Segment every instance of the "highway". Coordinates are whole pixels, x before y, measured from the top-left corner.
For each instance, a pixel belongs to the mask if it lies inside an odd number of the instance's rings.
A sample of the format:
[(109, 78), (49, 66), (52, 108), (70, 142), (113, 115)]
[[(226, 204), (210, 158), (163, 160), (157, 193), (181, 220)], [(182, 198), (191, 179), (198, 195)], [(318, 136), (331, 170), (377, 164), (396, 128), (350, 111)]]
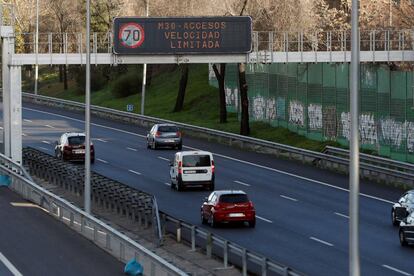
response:
[(0, 276), (19, 275), (60, 275), (64, 276), (87, 275), (123, 275), (123, 264), (107, 253), (60, 222), (51, 217), (44, 211), (25, 201), (6, 187), (0, 187)]
[[(292, 267), (309, 275), (348, 275), (348, 176), (341, 175), (293, 162), (253, 152), (246, 152), (221, 145), (187, 137), (184, 133), (184, 150), (201, 149), (210, 151), (214, 154), (216, 169), (216, 189), (241, 189), (247, 192), (256, 206), (257, 224), (255, 229), (244, 227), (222, 227), (213, 229), (208, 226), (203, 226), (216, 233), (249, 249)], [(199, 190), (177, 192), (169, 189), (169, 160), (175, 151), (166, 149), (158, 150), (147, 150), (145, 139), (146, 129), (92, 117), (91, 135), (96, 149), (96, 161), (92, 167), (94, 171), (155, 195), (162, 210), (172, 215), (197, 225), (201, 226), (199, 210), (202, 200), (210, 192)], [(390, 216), (391, 202), (398, 198), (403, 191), (367, 182), (362, 182), (360, 201), (360, 237), (361, 275), (414, 275), (414, 248), (404, 248), (400, 246), (397, 233), (398, 229), (392, 226)], [(84, 129), (83, 114), (28, 104), (24, 104), (23, 113), (24, 146), (32, 146), (53, 155), (54, 143), (64, 131), (80, 131)]]

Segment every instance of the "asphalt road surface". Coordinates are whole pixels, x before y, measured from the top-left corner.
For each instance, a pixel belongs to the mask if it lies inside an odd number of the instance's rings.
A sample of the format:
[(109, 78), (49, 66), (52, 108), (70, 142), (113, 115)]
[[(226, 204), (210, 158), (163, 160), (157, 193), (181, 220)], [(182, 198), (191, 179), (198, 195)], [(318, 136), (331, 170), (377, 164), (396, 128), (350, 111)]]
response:
[(124, 265), (113, 257), (57, 220), (48, 215), (45, 211), (26, 201), (6, 187), (0, 187), (0, 275), (90, 275), (123, 275)]
[[(226, 146), (186, 137), (184, 133), (184, 150), (199, 149), (211, 151), (214, 155), (216, 168), (216, 189), (241, 189), (247, 192), (255, 205), (257, 214), (257, 222), (255, 230), (245, 227), (223, 227), (212, 229), (208, 226), (203, 226), (216, 233), (247, 248), (310, 275), (348, 275), (348, 196), (348, 180), (346, 176), (261, 154), (234, 149)], [(147, 130), (138, 127), (95, 118), (92, 118), (91, 134), (96, 150), (95, 164), (91, 166), (94, 171), (155, 195), (162, 210), (170, 214), (201, 227), (199, 209), (202, 199), (210, 193), (202, 190), (193, 190), (181, 192), (172, 191), (169, 186), (169, 160), (176, 151), (167, 149), (157, 150), (146, 149), (145, 135)], [(392, 226), (390, 216), (391, 202), (398, 198), (402, 191), (397, 189), (362, 181), (360, 201), (360, 239), (361, 275), (414, 275), (414, 249), (401, 247), (398, 240), (398, 228)], [(24, 145), (34, 147), (53, 155), (54, 143), (64, 131), (84, 131), (83, 114), (26, 104), (23, 110), (23, 120)]]

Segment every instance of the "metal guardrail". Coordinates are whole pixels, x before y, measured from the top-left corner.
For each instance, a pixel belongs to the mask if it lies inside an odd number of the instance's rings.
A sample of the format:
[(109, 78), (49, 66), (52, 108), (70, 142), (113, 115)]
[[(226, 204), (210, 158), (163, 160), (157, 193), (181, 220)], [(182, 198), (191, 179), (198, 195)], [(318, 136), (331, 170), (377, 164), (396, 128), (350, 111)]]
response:
[(7, 175), (11, 178), (11, 189), (15, 191), (28, 200), (37, 204), (47, 210), (49, 214), (79, 233), (84, 237), (92, 241), (97, 245), (102, 248), (121, 261), (126, 262), (134, 258), (143, 265), (145, 273), (149, 275), (163, 275), (167, 276), (174, 275), (187, 275), (186, 273), (165, 260), (125, 235), (114, 229), (65, 200), (44, 189), (26, 177), (24, 169), (21, 165), (13, 162), (2, 154), (0, 154), (0, 174)]
[[(346, 156), (337, 156), (325, 153), (317, 152), (277, 143), (255, 138), (197, 126), (166, 120), (148, 116), (145, 116), (98, 106), (91, 106), (91, 113), (98, 117), (149, 127), (156, 123), (173, 123), (177, 125), (187, 134), (215, 141), (244, 149), (271, 154), (279, 157), (297, 160), (324, 168), (340, 171), (346, 173), (348, 172), (349, 160)], [(362, 176), (375, 181), (395, 182), (414, 187), (414, 174), (393, 168), (382, 167), (380, 164), (371, 164), (363, 160), (360, 164), (360, 172)], [(23, 93), (23, 100), (45, 105), (73, 110), (84, 111), (84, 104), (76, 102), (37, 95), (27, 93)]]
[[(148, 228), (152, 224), (159, 245), (162, 241), (164, 236), (167, 232), (173, 234), (176, 238), (178, 242), (185, 240), (191, 245), (191, 249), (195, 251), (196, 247), (204, 249), (207, 257), (211, 258), (213, 254), (223, 259), (224, 268), (229, 268), (230, 263), (241, 267), (243, 276), (251, 273), (265, 275), (287, 275), (297, 276), (304, 275), (289, 267), (285, 266), (263, 256), (248, 250), (241, 246), (203, 229), (180, 220), (169, 215), (163, 212), (158, 216), (158, 206), (154, 196), (147, 196), (152, 199), (153, 219), (145, 219), (145, 227)], [(52, 156), (32, 148), (26, 148), (23, 150), (24, 156), (24, 163), (32, 174), (52, 184), (57, 185), (76, 195), (81, 195), (83, 188), (83, 179), (79, 179), (79, 174), (82, 175), (83, 167), (77, 166), (68, 162), (63, 162)], [(120, 202), (119, 197), (125, 201), (128, 200), (110, 192), (111, 188), (116, 181), (100, 176), (94, 172), (91, 178), (93, 202), (108, 211), (116, 212), (117, 214), (131, 219), (133, 223), (138, 223), (141, 228), (142, 224), (142, 217), (134, 210), (134, 206), (125, 202)], [(131, 188), (123, 183), (117, 183), (117, 191), (120, 193), (126, 191), (131, 194), (143, 192)], [(96, 187), (101, 190), (108, 191), (97, 194)], [(111, 195), (102, 195), (109, 192)], [(106, 203), (100, 203), (103, 199)], [(101, 195), (102, 199), (98, 199)]]

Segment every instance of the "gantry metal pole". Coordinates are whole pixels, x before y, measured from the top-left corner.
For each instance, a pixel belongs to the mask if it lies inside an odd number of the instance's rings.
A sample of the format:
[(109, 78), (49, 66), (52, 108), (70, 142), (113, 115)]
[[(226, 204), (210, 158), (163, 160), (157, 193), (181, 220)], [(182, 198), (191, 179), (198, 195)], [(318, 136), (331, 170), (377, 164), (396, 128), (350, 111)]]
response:
[(350, 80), (350, 123), (351, 127), (350, 132), (350, 168), (349, 183), (350, 187), (349, 198), (349, 252), (349, 272), (351, 276), (360, 276), (359, 245), (359, 165), (359, 135), (358, 131), (359, 105), (358, 101), (359, 83), (359, 34), (358, 15), (359, 9), (358, 4), (358, 0), (352, 0), (351, 29), (351, 66), (350, 71), (351, 75)]
[(34, 94), (37, 95), (38, 93), (38, 52), (39, 34), (39, 0), (36, 0), (36, 21), (35, 48), (35, 75)]
[[(146, 81), (147, 63), (143, 64), (143, 75), (142, 86), (141, 103), (141, 115), (144, 115), (145, 107), (145, 93), (146, 85)], [(149, 0), (147, 0), (145, 1), (146, 5), (146, 17), (150, 16), (149, 15)]]
[(85, 163), (85, 174), (84, 205), (85, 211), (90, 214), (91, 212), (91, 204), (90, 197), (91, 199), (90, 184), (90, 0), (87, 0), (86, 3), (87, 7), (86, 8), (87, 11), (86, 16), (87, 16), (86, 21), (86, 71), (85, 104)]

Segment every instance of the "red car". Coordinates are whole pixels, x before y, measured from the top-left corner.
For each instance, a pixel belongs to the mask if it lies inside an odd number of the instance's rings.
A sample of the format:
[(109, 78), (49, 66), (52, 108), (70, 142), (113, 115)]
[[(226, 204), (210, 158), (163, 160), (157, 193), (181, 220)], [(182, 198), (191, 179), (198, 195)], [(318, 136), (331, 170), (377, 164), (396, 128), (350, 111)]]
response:
[(241, 222), (247, 222), (250, 227), (254, 228), (256, 223), (255, 210), (253, 204), (248, 198), (247, 194), (243, 191), (239, 190), (224, 190), (220, 191), (215, 191), (210, 194), (208, 198), (205, 199), (201, 207), (201, 220), (203, 224), (209, 223), (214, 228), (218, 223)]
[[(55, 156), (60, 159), (64, 160), (73, 161), (80, 161), (85, 162), (85, 133), (63, 133), (58, 141), (56, 141), (55, 150)], [(91, 141), (90, 148), (90, 153), (91, 163), (94, 163), (95, 157), (94, 147)]]

